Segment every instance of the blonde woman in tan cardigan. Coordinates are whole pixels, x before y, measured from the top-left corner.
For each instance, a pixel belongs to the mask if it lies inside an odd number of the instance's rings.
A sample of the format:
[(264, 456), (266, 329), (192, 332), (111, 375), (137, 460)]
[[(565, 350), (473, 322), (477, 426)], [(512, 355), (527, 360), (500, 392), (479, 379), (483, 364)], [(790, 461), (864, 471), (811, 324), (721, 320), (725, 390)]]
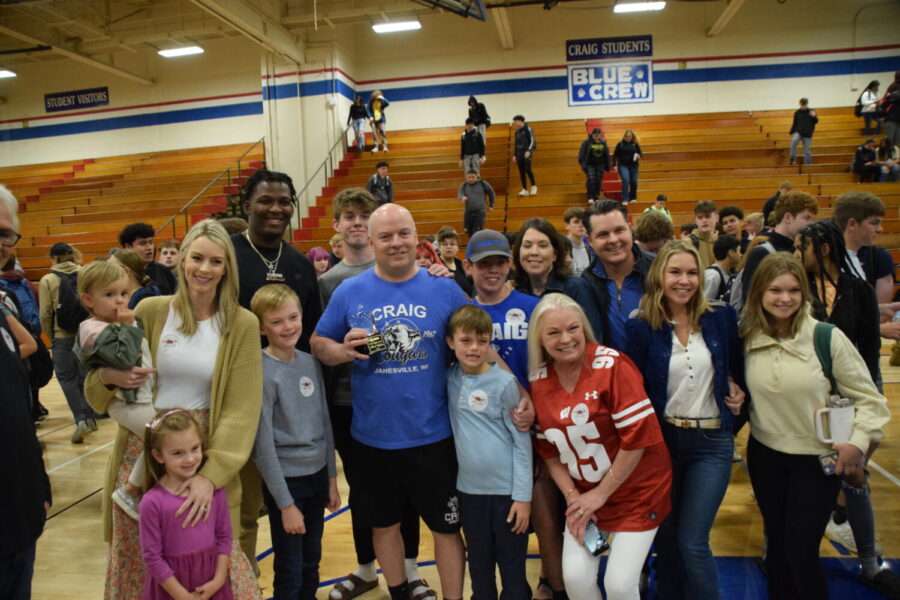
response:
[[(240, 484), (238, 473), (249, 457), (258, 425), (263, 387), (258, 319), (237, 304), (238, 279), (234, 251), (225, 229), (209, 219), (194, 226), (184, 240), (177, 267), (179, 287), (175, 295), (147, 299), (136, 308), (136, 315), (142, 321), (158, 375), (154, 398), (157, 410), (179, 408), (191, 410), (208, 435), (207, 461), (182, 489), (185, 500), (180, 510), (188, 526), (208, 517), (214, 489), (226, 488), (233, 532), (239, 532)], [(141, 448), (141, 439), (120, 427), (108, 471), (104, 493), (105, 536), (110, 543), (105, 599), (139, 600), (146, 571), (141, 558), (137, 523), (113, 506), (108, 496), (128, 475)], [(89, 402), (98, 411), (103, 413), (114, 392), (106, 386), (139, 387), (150, 371), (137, 367), (124, 371), (103, 368), (89, 373), (84, 390)], [(259, 598), (259, 591), (250, 565), (235, 539), (229, 566), (230, 582), (235, 598)]]

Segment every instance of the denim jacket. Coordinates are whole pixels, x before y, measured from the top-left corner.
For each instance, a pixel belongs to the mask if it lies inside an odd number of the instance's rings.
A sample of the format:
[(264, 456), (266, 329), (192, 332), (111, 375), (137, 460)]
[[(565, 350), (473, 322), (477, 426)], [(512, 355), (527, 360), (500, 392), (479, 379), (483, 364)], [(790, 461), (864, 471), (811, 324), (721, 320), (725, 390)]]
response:
[[(729, 393), (728, 375), (745, 391), (742, 344), (738, 334), (736, 311), (728, 304), (711, 303), (712, 311), (704, 313), (700, 319), (700, 331), (710, 352), (714, 371), (713, 384), (715, 400), (720, 412), (723, 430), (732, 430), (735, 417), (724, 403), (724, 399)], [(672, 352), (673, 325), (667, 322), (659, 329), (652, 329), (647, 321), (639, 318), (630, 318), (626, 324), (628, 339), (625, 352), (635, 363), (643, 376), (646, 390), (658, 417), (663, 419), (668, 398), (669, 363)]]

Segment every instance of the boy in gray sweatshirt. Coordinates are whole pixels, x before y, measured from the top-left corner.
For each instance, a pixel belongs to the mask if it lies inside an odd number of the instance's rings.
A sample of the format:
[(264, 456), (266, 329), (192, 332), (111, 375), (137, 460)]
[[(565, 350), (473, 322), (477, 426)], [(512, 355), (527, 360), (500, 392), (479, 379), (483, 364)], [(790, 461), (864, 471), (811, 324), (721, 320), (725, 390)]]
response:
[(274, 553), (274, 598), (314, 600), (318, 586), (325, 507), (332, 513), (340, 508), (341, 500), (337, 490), (334, 445), (320, 366), (312, 356), (295, 348), (302, 330), (301, 302), (294, 291), (284, 285), (270, 284), (258, 289), (251, 301), (251, 309), (259, 319), (262, 332), (270, 342), (263, 352), (264, 382), (262, 410), (253, 456), (264, 482), (264, 500), (268, 509)]
[(469, 237), (484, 228), (486, 213), (488, 207), (493, 210), (496, 196), (495, 191), (489, 183), (481, 179), (478, 172), (474, 170), (469, 170), (466, 175), (466, 181), (461, 184), (458, 193), (458, 199), (464, 203), (463, 227)]

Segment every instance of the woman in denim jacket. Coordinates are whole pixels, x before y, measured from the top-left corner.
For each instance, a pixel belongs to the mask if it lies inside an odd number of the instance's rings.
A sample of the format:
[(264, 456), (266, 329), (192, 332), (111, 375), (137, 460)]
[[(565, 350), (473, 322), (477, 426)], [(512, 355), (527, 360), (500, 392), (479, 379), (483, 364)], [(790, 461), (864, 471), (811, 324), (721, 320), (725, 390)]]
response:
[(702, 292), (703, 284), (698, 253), (691, 243), (679, 240), (668, 243), (659, 251), (648, 273), (647, 290), (636, 314), (626, 324), (628, 342), (625, 351), (643, 375), (645, 388), (660, 421), (665, 441), (671, 454), (673, 471), (672, 512), (660, 528), (656, 539), (659, 598), (719, 598), (717, 570), (709, 546), (709, 532), (729, 482), (734, 447), (732, 427), (745, 397), (738, 383), (743, 381), (743, 361), (735, 311), (729, 305), (707, 302)]

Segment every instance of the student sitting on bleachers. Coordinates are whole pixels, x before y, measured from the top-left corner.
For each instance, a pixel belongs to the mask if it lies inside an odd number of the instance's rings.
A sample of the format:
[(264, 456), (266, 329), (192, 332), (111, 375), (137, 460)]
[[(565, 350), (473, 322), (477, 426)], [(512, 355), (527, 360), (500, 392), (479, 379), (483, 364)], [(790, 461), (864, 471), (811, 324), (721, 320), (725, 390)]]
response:
[(878, 182), (896, 181), (900, 180), (900, 164), (898, 164), (898, 158), (900, 158), (900, 149), (887, 138), (882, 138), (877, 148), (875, 162), (879, 170)]
[(853, 159), (852, 168), (853, 172), (859, 175), (860, 183), (870, 180), (874, 181), (880, 172), (880, 168), (876, 161), (875, 139), (869, 138), (857, 148)]

